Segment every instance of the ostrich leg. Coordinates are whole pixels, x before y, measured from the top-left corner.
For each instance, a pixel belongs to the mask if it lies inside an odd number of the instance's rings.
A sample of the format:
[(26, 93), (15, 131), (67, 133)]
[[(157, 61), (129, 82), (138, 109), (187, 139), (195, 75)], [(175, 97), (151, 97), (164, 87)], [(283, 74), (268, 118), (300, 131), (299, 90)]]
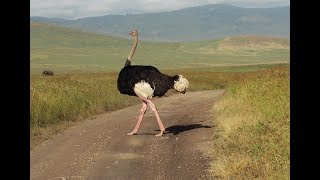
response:
[(160, 133), (155, 136), (162, 136), (165, 130), (164, 126), (160, 118), (155, 105), (151, 102), (152, 101), (148, 99), (144, 99), (152, 110), (153, 111), (154, 111), (160, 130)]
[(129, 135), (133, 135), (137, 133), (139, 129), (141, 123), (144, 115), (146, 111), (147, 107), (147, 105), (145, 101), (143, 99), (143, 104), (141, 110), (140, 109), (141, 113), (139, 117), (136, 125), (132, 132), (126, 134)]

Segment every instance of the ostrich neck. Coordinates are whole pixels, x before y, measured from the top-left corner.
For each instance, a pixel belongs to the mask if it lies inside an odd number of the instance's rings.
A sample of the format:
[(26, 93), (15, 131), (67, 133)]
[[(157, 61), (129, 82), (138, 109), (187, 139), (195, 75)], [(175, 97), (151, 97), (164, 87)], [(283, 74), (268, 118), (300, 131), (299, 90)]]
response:
[(135, 51), (138, 43), (138, 37), (137, 35), (134, 39), (134, 42), (130, 52), (128, 56), (128, 60), (130, 60), (131, 61), (133, 57)]

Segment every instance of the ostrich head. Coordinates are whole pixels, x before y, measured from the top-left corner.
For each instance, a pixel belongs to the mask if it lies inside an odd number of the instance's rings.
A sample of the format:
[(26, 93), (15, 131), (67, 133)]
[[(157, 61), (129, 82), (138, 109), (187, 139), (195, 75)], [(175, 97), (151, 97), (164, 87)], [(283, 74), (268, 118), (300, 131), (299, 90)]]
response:
[(176, 91), (184, 94), (187, 90), (189, 88), (189, 84), (188, 80), (181, 75), (176, 75), (172, 78), (174, 78), (174, 85), (173, 87), (175, 91), (176, 89)]
[(131, 35), (133, 37), (137, 37), (138, 35), (138, 31), (136, 30), (134, 30), (130, 32), (129, 35)]

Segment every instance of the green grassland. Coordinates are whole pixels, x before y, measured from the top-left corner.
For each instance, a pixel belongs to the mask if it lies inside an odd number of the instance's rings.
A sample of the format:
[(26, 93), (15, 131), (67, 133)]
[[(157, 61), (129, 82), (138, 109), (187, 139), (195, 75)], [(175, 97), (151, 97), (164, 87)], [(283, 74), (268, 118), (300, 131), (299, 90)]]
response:
[[(182, 42), (177, 43), (167, 42), (156, 42), (140, 41), (137, 48), (133, 62), (133, 64), (150, 65), (163, 69), (215, 67), (236, 66), (242, 66), (260, 64), (289, 63), (289, 43), (288, 39), (254, 36), (240, 36), (238, 37), (229, 37), (222, 39), (186, 43)], [(31, 43), (30, 47), (30, 70), (31, 74), (40, 74), (43, 70), (48, 69), (52, 70), (56, 73), (95, 72), (102, 72), (119, 71), (124, 63), (132, 45), (132, 40), (108, 36), (85, 32), (79, 30), (40, 23), (35, 23), (31, 22), (30, 29), (30, 39)]]

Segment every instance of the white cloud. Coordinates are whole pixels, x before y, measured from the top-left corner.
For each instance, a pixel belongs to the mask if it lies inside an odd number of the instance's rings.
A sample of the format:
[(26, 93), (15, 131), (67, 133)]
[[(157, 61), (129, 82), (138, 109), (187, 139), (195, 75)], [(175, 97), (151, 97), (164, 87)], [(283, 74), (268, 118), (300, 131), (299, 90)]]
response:
[(69, 19), (73, 19), (85, 17), (96, 16), (101, 16), (109, 14), (121, 14), (129, 11), (144, 12), (157, 12), (175, 10), (188, 7), (208, 4), (225, 3), (248, 7), (267, 7), (281, 5), (289, 5), (291, 1), (287, 0), (266, 0), (262, 1), (256, 0), (171, 0), (167, 1), (161, 0), (30, 0), (30, 12), (31, 16), (37, 16), (56, 17)]

